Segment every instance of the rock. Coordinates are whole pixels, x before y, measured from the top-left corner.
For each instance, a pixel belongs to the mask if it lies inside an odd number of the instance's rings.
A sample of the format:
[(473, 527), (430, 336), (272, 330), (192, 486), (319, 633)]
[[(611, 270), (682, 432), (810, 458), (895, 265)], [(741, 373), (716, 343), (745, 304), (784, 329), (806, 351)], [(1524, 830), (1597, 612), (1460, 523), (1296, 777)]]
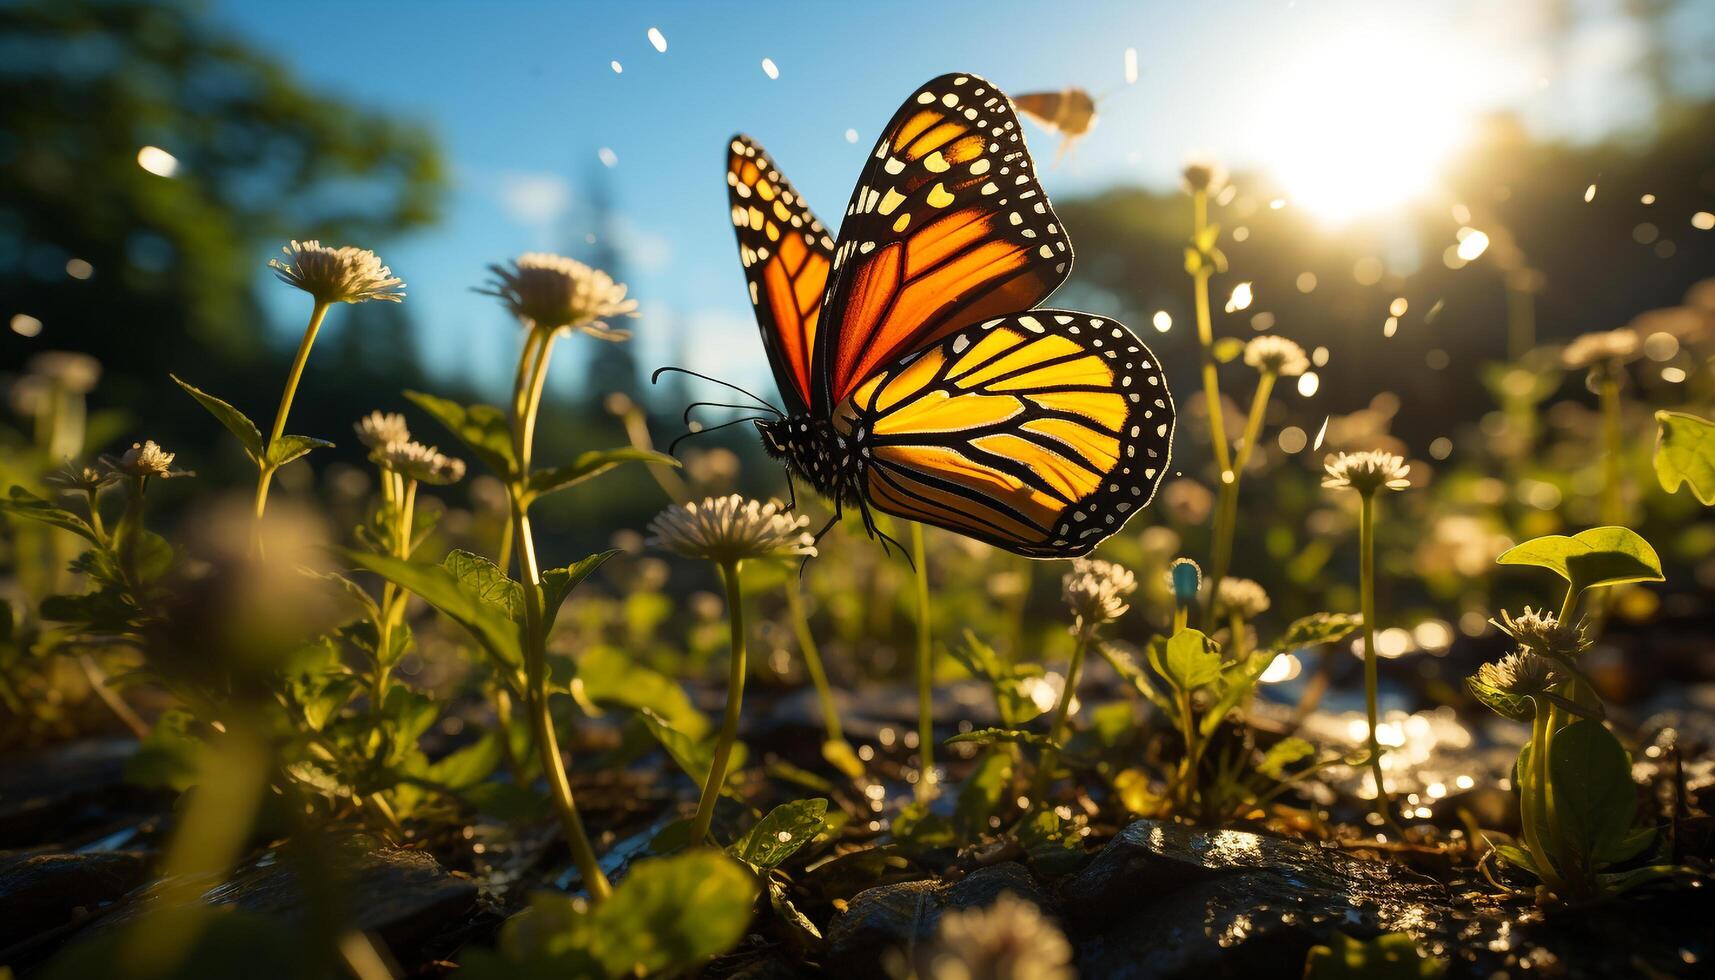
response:
[(0, 758), (0, 848), (78, 843), (135, 819), (135, 814), (162, 809), (160, 794), (130, 786), (124, 780), (125, 765), (137, 751), (138, 743), (130, 738), (72, 743), (34, 753)]
[(1022, 864), (1010, 862), (984, 867), (953, 883), (924, 880), (883, 885), (860, 892), (830, 924), (827, 935), (828, 945), (824, 965), (832, 976), (870, 977), (883, 975), (883, 958), (887, 951), (929, 941), (934, 936), (942, 914), (949, 909), (987, 908), (1007, 891), (1035, 904), (1052, 917), (1055, 902)]
[(142, 854), (129, 852), (25, 854), (0, 858), (0, 951), (38, 935), (77, 923), (79, 918), (119, 899), (145, 879), (147, 861)]
[[(273, 851), (201, 896), (208, 903), (274, 917), (295, 925), (310, 916), (338, 915), (343, 926), (378, 935), (399, 961), (409, 964), (425, 958), (417, 954), (426, 949), (438, 953), (455, 947), (463, 931), (487, 915), (479, 904), (479, 889), (472, 880), (447, 872), (432, 855), (421, 851), (387, 848), (368, 850), (347, 847), (311, 856), (331, 877), (324, 885), (335, 898), (336, 908), (325, 908), (325, 896), (307, 896), (294, 857)], [(101, 932), (122, 927), (150, 911), (158, 900), (152, 896), (133, 903), (102, 920), (95, 928)]]
[(1337, 927), (1362, 937), (1397, 930), (1420, 940), (1442, 934), (1453, 925), (1447, 892), (1441, 885), (1388, 862), (1358, 859), (1308, 843), (1237, 831), (1200, 829), (1146, 820), (1130, 824), (1085, 869), (1063, 883), (1061, 908), (1077, 951), (1076, 965), (1084, 977), (1149, 978), (1203, 978), (1215, 976), (1301, 976), (1306, 952)]

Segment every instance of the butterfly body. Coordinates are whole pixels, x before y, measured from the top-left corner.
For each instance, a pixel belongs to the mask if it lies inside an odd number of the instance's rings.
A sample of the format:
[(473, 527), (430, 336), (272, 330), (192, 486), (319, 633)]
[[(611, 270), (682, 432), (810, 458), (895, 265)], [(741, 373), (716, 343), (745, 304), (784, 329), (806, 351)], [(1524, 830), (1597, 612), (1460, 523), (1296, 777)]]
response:
[(838, 431), (831, 420), (806, 413), (777, 419), (757, 420), (756, 424), (766, 452), (786, 466), (790, 475), (804, 482), (821, 495), (842, 506), (860, 503), (862, 495), (864, 441), (861, 433), (846, 435)]
[(1011, 100), (977, 75), (959, 74), (932, 79), (903, 104), (870, 155), (835, 240), (753, 140), (735, 137), (728, 156), (729, 205), (764, 344), (787, 411), (756, 423), (766, 451), (841, 510), (854, 505), (874, 532), (870, 509), (942, 527), (1034, 558), (1071, 557), (1086, 553), (1148, 502), (1167, 468), (1174, 414), (1164, 377), (1152, 353), (1123, 324), (1087, 313), (1036, 308), (1068, 275), (1071, 245), (1035, 176)]

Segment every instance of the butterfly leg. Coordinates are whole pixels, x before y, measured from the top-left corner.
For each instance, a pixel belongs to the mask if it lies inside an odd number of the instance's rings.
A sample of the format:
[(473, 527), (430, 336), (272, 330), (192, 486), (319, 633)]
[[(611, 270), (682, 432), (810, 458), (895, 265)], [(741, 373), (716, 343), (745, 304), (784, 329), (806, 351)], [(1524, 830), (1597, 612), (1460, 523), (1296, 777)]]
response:
[(915, 570), (914, 564), (911, 560), (910, 553), (901, 543), (879, 529), (867, 504), (860, 497), (859, 506), (865, 528), (869, 536), (877, 540), (882, 545), (885, 555), (890, 556), (889, 544), (898, 549), (911, 567)]

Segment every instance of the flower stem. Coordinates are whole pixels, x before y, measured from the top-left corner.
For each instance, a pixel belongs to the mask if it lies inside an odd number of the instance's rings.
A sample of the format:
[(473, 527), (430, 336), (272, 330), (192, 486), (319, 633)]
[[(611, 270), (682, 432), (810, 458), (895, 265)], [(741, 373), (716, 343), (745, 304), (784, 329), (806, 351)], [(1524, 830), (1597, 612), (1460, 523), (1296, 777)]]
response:
[[(1202, 380), (1209, 418), (1211, 440), (1215, 459), (1222, 474), (1231, 470), (1228, 446), (1224, 429), (1213, 344), (1208, 281), (1214, 270), (1205, 263), (1193, 274), (1195, 307), (1200, 347)], [(1207, 226), (1207, 191), (1197, 190), (1192, 192), (1193, 214), (1193, 242), (1201, 241)]]
[(1074, 697), (1091, 636), (1091, 629), (1084, 627), (1078, 630), (1074, 647), (1068, 666), (1065, 681), (1056, 705), (1048, 733), (1049, 743), (1043, 748), (1029, 798), (1031, 807), (1035, 808), (1044, 801), (1060, 756), (1059, 746), (1064, 734), (1071, 703)]
[(709, 769), (692, 825), (690, 838), (693, 844), (700, 844), (707, 838), (716, 802), (724, 785), (741, 714), (743, 688), (746, 675), (747, 653), (739, 562), (721, 564), (722, 577), (726, 588), (730, 631), (729, 675), (726, 705)]
[(820, 654), (807, 618), (799, 581), (790, 577), (785, 588), (793, 629), (819, 701), (826, 731), (827, 740), (831, 742), (844, 742), (843, 729)]
[(1367, 739), (1368, 761), (1375, 783), (1374, 810), (1386, 824), (1397, 831), (1399, 825), (1392, 819), (1381, 763), (1382, 754), (1377, 734), (1378, 720), (1378, 656), (1375, 644), (1374, 492), (1360, 493), (1360, 551), (1361, 607), (1364, 635), (1364, 673), (1368, 734)]
[[(1541, 840), (1539, 828), (1539, 819), (1546, 804), (1546, 787), (1548, 779), (1547, 752), (1549, 722), (1547, 705), (1538, 701), (1535, 705), (1532, 732), (1529, 784), (1519, 786), (1521, 817), (1527, 848), (1537, 866), (1539, 877), (1554, 892), (1564, 895), (1565, 885)], [(1521, 771), (1521, 779), (1526, 775)]]
[(1214, 541), (1210, 580), (1209, 601), (1212, 610), (1222, 580), (1229, 572), (1236, 525), (1240, 480), (1256, 443), (1260, 436), (1268, 402), (1276, 379), (1275, 372), (1265, 370), (1260, 374), (1241, 441), (1235, 455), (1229, 479), (1224, 479), (1220, 486), (1213, 537)]
[(551, 334), (544, 334), (539, 341), (534, 331), (522, 356), (514, 402), (513, 438), (518, 469), (508, 493), (514, 538), (522, 580), (526, 618), (525, 649), (527, 700), (538, 753), (563, 832), (592, 901), (601, 902), (611, 894), (611, 887), (598, 862), (576, 806), (552, 720), (547, 689), (546, 630), (538, 565), (524, 495), (529, 476), (532, 437), (549, 359)]
[[(373, 681), (372, 699), (375, 710), (379, 711), (384, 703), (391, 666), (390, 660), (393, 649), (393, 634), (401, 622), (410, 593), (390, 581), (384, 585), (381, 607), (381, 620), (377, 625), (376, 671)], [(389, 504), (395, 508), (395, 526), (394, 557), (408, 560), (411, 553), (411, 539), (418, 480), (406, 480), (403, 494), (398, 493), (396, 482), (397, 474), (383, 473)]]
[(1622, 419), (1618, 367), (1612, 364), (1603, 373), (1600, 385), (1600, 397), (1604, 445), (1602, 515), (1603, 522), (1610, 525), (1624, 525), (1626, 516), (1622, 492)]
[(931, 642), (930, 604), (923, 529), (921, 524), (913, 522), (911, 526), (912, 557), (916, 582), (917, 624), (917, 671), (919, 710), (918, 729), (921, 769), (920, 777), (916, 785), (916, 798), (921, 803), (934, 796), (933, 723), (933, 666)]
[(303, 375), (309, 354), (330, 305), (327, 301), (316, 300), (307, 327), (299, 346), (285, 386), (268, 441), (264, 446), (264, 459), (258, 463), (260, 471), (255, 498), (255, 516), (259, 521), (264, 513), (271, 480), (276, 467), (269, 461), (274, 446), (283, 435), (295, 393)]
[(1181, 796), (1180, 812), (1188, 814), (1197, 799), (1197, 784), (1201, 751), (1199, 745), (1199, 726), (1195, 714), (1193, 694), (1189, 688), (1179, 693), (1179, 705), (1185, 748), (1178, 788)]

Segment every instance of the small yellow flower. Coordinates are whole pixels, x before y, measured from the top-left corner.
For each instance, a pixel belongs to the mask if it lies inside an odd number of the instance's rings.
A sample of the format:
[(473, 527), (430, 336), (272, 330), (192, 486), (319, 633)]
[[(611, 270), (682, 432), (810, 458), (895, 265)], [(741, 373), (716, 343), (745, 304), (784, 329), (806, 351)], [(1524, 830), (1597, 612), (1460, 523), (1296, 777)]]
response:
[(1235, 614), (1248, 621), (1268, 610), (1272, 602), (1264, 588), (1253, 580), (1229, 576), (1220, 581), (1215, 601), (1215, 609), (1217, 617), (1227, 617)]
[(466, 468), (464, 461), (442, 454), (437, 448), (410, 441), (396, 441), (379, 448), (372, 454), (372, 458), (378, 465), (418, 482), (439, 485), (454, 483), (463, 478)]
[(1499, 662), (1482, 664), (1478, 670), (1478, 680), (1485, 685), (1516, 695), (1527, 696), (1547, 692), (1561, 680), (1561, 671), (1554, 661), (1525, 649), (1504, 656)]
[(565, 257), (548, 253), (525, 253), (507, 266), (493, 265), (489, 267), (494, 277), (481, 293), (499, 298), (516, 317), (531, 327), (550, 330), (577, 329), (600, 339), (620, 341), (629, 338), (629, 332), (608, 327), (604, 321), (610, 318), (635, 315), (638, 302), (626, 298), (627, 287), (617, 283), (606, 273)]
[(1285, 337), (1270, 334), (1255, 337), (1246, 344), (1243, 362), (1260, 372), (1289, 377), (1302, 375), (1310, 366), (1309, 360), (1301, 346)]
[(1326, 477), (1322, 483), (1323, 488), (1346, 488), (1353, 489), (1366, 496), (1382, 488), (1398, 491), (1410, 487), (1408, 477), (1410, 468), (1402, 457), (1385, 451), (1374, 450), (1354, 453), (1343, 452), (1327, 457), (1325, 464)]
[(808, 517), (784, 514), (776, 502), (765, 503), (733, 494), (670, 507), (660, 513), (649, 523), (650, 543), (684, 556), (729, 566), (745, 560), (817, 555), (814, 538), (803, 529), (808, 525)]
[(395, 277), (374, 252), (350, 246), (340, 247), (325, 246), (314, 240), (300, 242), (295, 240), (281, 248), (288, 260), (271, 259), (269, 265), (280, 280), (310, 294), (320, 303), (356, 303), (374, 300), (400, 302), (404, 298), (403, 281)]
[(1641, 346), (1637, 332), (1623, 328), (1614, 330), (1593, 332), (1578, 337), (1565, 347), (1561, 354), (1563, 366), (1572, 370), (1585, 369), (1601, 365), (1618, 365), (1634, 360), (1640, 354)]
[(383, 413), (377, 410), (359, 420), (354, 427), (361, 442), (372, 450), (385, 447), (393, 443), (409, 442), (411, 438), (405, 418), (399, 413)]
[(1123, 567), (1107, 561), (1080, 558), (1073, 561), (1071, 568), (1062, 578), (1063, 599), (1075, 619), (1073, 631), (1077, 632), (1115, 621), (1129, 609), (1125, 600), (1136, 591), (1135, 575)]
[(185, 471), (172, 470), (171, 466), (177, 454), (164, 451), (158, 444), (151, 440), (135, 444), (116, 460), (105, 456), (104, 462), (119, 473), (136, 477), (159, 477), (166, 478), (193, 475)]

